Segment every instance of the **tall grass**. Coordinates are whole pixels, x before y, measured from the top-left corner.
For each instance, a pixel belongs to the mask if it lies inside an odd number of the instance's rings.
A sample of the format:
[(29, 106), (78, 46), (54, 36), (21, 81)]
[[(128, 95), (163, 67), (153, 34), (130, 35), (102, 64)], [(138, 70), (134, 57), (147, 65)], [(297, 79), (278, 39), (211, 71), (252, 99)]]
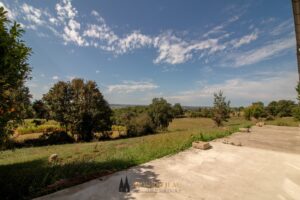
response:
[[(77, 184), (83, 181), (140, 164), (168, 155), (174, 154), (190, 147), (193, 141), (200, 140), (207, 141), (228, 135), (235, 131), (240, 127), (244, 127), (250, 124), (246, 120), (232, 119), (222, 127), (216, 127), (211, 120), (205, 119), (175, 119), (172, 123), (168, 132), (164, 132), (157, 134), (140, 137), (101, 142), (70, 144), (18, 149), (14, 151), (5, 151), (0, 153), (0, 189), (1, 199), (23, 199), (35, 197), (70, 185), (60, 183), (71, 179), (71, 184)], [(48, 163), (47, 158), (54, 153), (58, 153), (60, 160), (55, 164)], [(195, 125), (198, 120), (199, 126)], [(185, 124), (191, 122), (189, 126)]]

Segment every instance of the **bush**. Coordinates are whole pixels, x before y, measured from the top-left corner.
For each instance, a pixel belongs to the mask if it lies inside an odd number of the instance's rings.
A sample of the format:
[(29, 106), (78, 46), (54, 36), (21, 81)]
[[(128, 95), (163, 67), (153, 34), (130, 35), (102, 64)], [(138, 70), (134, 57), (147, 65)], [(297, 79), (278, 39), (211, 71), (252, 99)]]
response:
[(74, 142), (74, 138), (69, 135), (64, 131), (55, 131), (51, 133), (45, 133), (38, 138), (36, 139), (31, 139), (25, 140), (21, 142), (16, 142), (14, 143), (14, 147), (19, 147), (19, 148), (23, 147), (40, 146), (54, 145), (59, 144), (63, 144), (72, 143)]
[(296, 120), (300, 120), (300, 106), (295, 106), (293, 109), (292, 114), (293, 112), (293, 116)]
[(279, 126), (288, 126), (289, 124), (285, 122), (279, 121), (279, 123), (278, 121), (276, 125)]
[(155, 132), (155, 126), (152, 121), (150, 117), (146, 113), (142, 113), (144, 114), (141, 114), (136, 117), (132, 118), (127, 126), (127, 132), (128, 136), (139, 136), (144, 135), (151, 134)]
[(275, 119), (272, 115), (268, 115), (266, 118), (267, 121), (273, 121)]
[(55, 131), (49, 134), (50, 133), (47, 133), (43, 134), (39, 139), (43, 141), (45, 145), (63, 144), (69, 143), (73, 143), (74, 141), (73, 137), (72, 137), (69, 135), (64, 131)]

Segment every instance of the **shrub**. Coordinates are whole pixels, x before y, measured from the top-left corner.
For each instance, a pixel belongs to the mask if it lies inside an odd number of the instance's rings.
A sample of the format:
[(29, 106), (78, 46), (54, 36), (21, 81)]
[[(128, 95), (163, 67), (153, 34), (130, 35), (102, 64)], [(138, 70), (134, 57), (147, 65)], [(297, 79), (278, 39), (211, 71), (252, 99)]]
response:
[(64, 131), (55, 131), (49, 134), (50, 133), (47, 133), (43, 134), (39, 139), (43, 141), (44, 145), (48, 145), (61, 144), (71, 143), (74, 142), (74, 139)]
[(274, 119), (275, 118), (271, 115), (268, 115), (266, 118), (267, 121), (273, 121)]
[(280, 121), (275, 124), (278, 126), (288, 126), (288, 123)]
[(296, 120), (300, 120), (300, 106), (295, 106), (293, 109), (292, 114), (293, 112), (293, 116)]
[(132, 118), (127, 126), (127, 132), (129, 136), (139, 136), (154, 133), (155, 131), (155, 126), (152, 121), (150, 117), (146, 113), (142, 113), (144, 114), (141, 114), (136, 117)]

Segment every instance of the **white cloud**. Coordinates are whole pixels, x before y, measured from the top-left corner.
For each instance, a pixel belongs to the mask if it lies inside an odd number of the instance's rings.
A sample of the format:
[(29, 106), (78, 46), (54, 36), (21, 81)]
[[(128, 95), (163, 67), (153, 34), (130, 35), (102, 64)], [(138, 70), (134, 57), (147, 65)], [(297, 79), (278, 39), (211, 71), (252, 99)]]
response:
[(159, 87), (159, 86), (151, 82), (137, 81), (123, 81), (123, 83), (121, 84), (109, 85), (108, 88), (108, 92), (111, 93), (129, 93), (138, 92), (142, 92), (155, 89)]
[(234, 53), (229, 55), (223, 61), (227, 64), (225, 65), (230, 65), (234, 67), (238, 67), (252, 64), (257, 63), (264, 60), (269, 59), (281, 53), (283, 53), (288, 50), (295, 47), (295, 41), (294, 37), (289, 36), (289, 37), (284, 38), (272, 41), (272, 42), (258, 48), (250, 50), (246, 52)]
[(94, 17), (99, 17), (100, 16), (98, 12), (94, 10), (92, 10), (91, 15), (96, 16)]
[(134, 31), (134, 32), (121, 39), (119, 39), (117, 46), (119, 47), (117, 52), (122, 53), (124, 53), (128, 51), (146, 46), (148, 46), (152, 44), (152, 38), (148, 36), (144, 35), (137, 31)]
[(294, 24), (292, 19), (287, 19), (289, 20), (286, 20), (282, 22), (278, 25), (271, 29), (271, 30), (270, 34), (274, 36), (280, 35), (280, 34), (293, 31)]
[(96, 70), (96, 74), (99, 74), (100, 72), (100, 70)]
[(79, 31), (81, 27), (80, 23), (79, 22), (75, 20), (75, 18), (78, 12), (77, 11), (72, 5), (70, 0), (62, 0), (62, 2), (56, 4), (56, 9), (59, 21), (60, 20), (64, 25), (63, 31), (64, 29), (64, 31), (62, 36), (66, 44), (67, 43), (72, 42), (78, 45), (79, 46), (87, 46), (88, 44), (80, 34)]
[(246, 44), (248, 44), (253, 41), (257, 39), (258, 35), (258, 32), (256, 31), (248, 35), (246, 35), (239, 39), (236, 39), (231, 42), (234, 48), (238, 48), (243, 45)]
[(56, 8), (57, 14), (60, 20), (63, 22), (66, 20), (64, 19), (72, 19), (76, 16), (77, 12), (77, 10), (76, 9), (72, 7), (71, 0), (62, 0), (60, 5), (60, 3), (58, 3), (56, 4)]
[(83, 36), (86, 36), (92, 38), (96, 38), (100, 40), (108, 42), (109, 45), (118, 39), (118, 37), (105, 23), (100, 25), (91, 24), (93, 25), (88, 25), (88, 29), (84, 31)]
[(39, 9), (33, 7), (25, 3), (22, 5), (22, 9), (25, 15), (24, 17), (30, 22), (31, 22), (35, 25), (41, 25), (45, 22), (41, 19), (42, 15), (42, 11)]
[(188, 42), (181, 39), (173, 35), (169, 32), (164, 34), (163, 34), (155, 38), (154, 43), (154, 47), (158, 48), (158, 56), (154, 61), (154, 63), (159, 63), (178, 64), (183, 63), (191, 59), (193, 55), (194, 52), (199, 51), (207, 50), (208, 54), (211, 54), (217, 51), (223, 50), (227, 47), (218, 43), (218, 39), (208, 39), (201, 41), (194, 41)]
[(53, 76), (52, 79), (54, 80), (58, 80), (60, 78), (57, 76)]
[(180, 102), (186, 105), (212, 105), (213, 99), (213, 93), (217, 92), (221, 90), (223, 91), (228, 100), (231, 100), (232, 104), (236, 106), (241, 104), (248, 105), (252, 102), (257, 101), (263, 101), (267, 103), (273, 100), (288, 99), (295, 100), (296, 95), (294, 88), (297, 82), (297, 73), (293, 72), (280, 72), (275, 74), (269, 73), (270, 77), (266, 76), (258, 80), (254, 80), (238, 78), (228, 80), (222, 83), (207, 85), (205, 85), (200, 88), (188, 91), (181, 92), (177, 95), (168, 96), (167, 99), (172, 102)]

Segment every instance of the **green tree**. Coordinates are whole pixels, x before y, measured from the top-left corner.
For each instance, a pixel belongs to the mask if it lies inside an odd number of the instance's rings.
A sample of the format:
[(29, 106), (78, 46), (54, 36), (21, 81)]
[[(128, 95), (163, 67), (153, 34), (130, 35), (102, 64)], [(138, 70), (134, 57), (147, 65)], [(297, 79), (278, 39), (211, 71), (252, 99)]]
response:
[(214, 120), (217, 125), (217, 126), (221, 126), (223, 122), (230, 118), (230, 101), (226, 102), (226, 97), (224, 96), (222, 91), (219, 91), (219, 93), (214, 93), (214, 102), (213, 111), (213, 115), (212, 119)]
[(296, 88), (297, 95), (298, 105), (297, 105), (294, 107), (292, 112), (293, 116), (296, 120), (300, 120), (300, 82), (299, 82)]
[(49, 108), (51, 117), (52, 118), (57, 121), (68, 131), (72, 122), (71, 118), (73, 113), (71, 112), (72, 110), (71, 104), (72, 100), (72, 91), (69, 83), (61, 81), (58, 81), (48, 92), (48, 93), (43, 96), (43, 100)]
[(174, 103), (173, 110), (173, 114), (175, 118), (177, 117), (181, 117), (184, 113), (184, 111), (180, 103), (176, 103), (175, 105)]
[(157, 128), (162, 130), (167, 128), (170, 122), (172, 121), (173, 117), (172, 109), (171, 104), (168, 103), (165, 99), (161, 98), (154, 98), (149, 106), (148, 111), (148, 113), (153, 123)]
[(46, 119), (50, 118), (49, 117), (49, 113), (48, 110), (46, 106), (42, 100), (35, 100), (32, 105), (32, 109), (34, 110), (35, 114), (35, 118)]
[(277, 107), (278, 115), (281, 117), (285, 117), (292, 116), (292, 111), (295, 106), (295, 103), (293, 101), (289, 100), (279, 100), (277, 103)]
[(266, 108), (266, 111), (269, 115), (276, 116), (278, 115), (278, 106), (276, 101), (271, 101), (273, 102), (270, 102)]
[(265, 117), (267, 116), (265, 111), (264, 104), (261, 102), (256, 102), (252, 103), (252, 105), (244, 109), (244, 114), (245, 118), (249, 120), (253, 117), (257, 119), (262, 118), (260, 117)]
[(297, 94), (297, 98), (299, 106), (300, 106), (300, 82), (298, 82), (298, 83), (295, 89), (296, 89)]
[(31, 49), (21, 40), (22, 35), (24, 32), (19, 24), (15, 22), (12, 24), (7, 18), (7, 13), (2, 6), (0, 9), (0, 77), (0, 147), (8, 140), (8, 135), (12, 133), (13, 128), (16, 124), (21, 122), (30, 103), (29, 99), (30, 97), (28, 88), (24, 86), (25, 81), (29, 79), (31, 69), (27, 61), (31, 53)]
[(81, 79), (74, 79), (70, 82), (63, 82), (61, 81), (55, 84), (50, 90), (43, 98), (44, 100), (50, 108), (54, 119), (58, 121), (64, 126), (66, 127), (66, 130), (70, 130), (72, 134), (78, 134), (82, 140), (86, 141), (90, 141), (93, 137), (93, 132), (102, 132), (111, 129), (112, 122), (111, 121), (112, 112), (108, 104), (103, 97), (103, 96), (97, 87), (97, 84), (93, 81), (89, 81), (85, 82)]

